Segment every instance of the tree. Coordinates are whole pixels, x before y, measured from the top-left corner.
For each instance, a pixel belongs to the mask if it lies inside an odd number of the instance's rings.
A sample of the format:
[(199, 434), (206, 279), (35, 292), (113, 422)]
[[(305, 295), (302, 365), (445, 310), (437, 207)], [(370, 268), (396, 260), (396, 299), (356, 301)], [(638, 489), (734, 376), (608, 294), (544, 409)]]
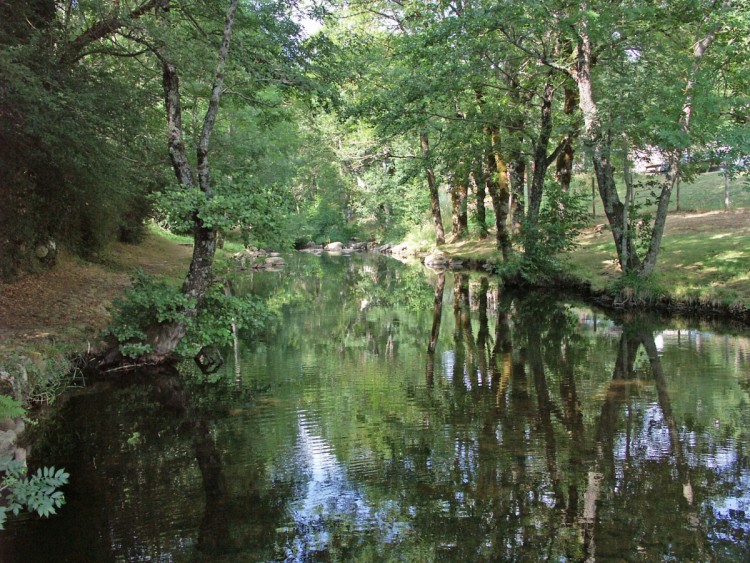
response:
[(71, 53), (76, 33), (85, 34), (90, 5), (62, 8), (53, 1), (7, 2), (0, 7), (0, 142), (5, 149), (0, 154), (0, 173), (4, 200), (0, 210), (0, 277), (11, 277), (20, 270), (36, 270), (54, 264), (54, 253), (50, 249), (63, 246), (84, 257), (93, 257), (114, 237), (134, 243), (142, 233), (142, 221), (148, 213), (147, 193), (165, 181), (159, 156), (155, 150), (156, 103), (142, 88), (144, 77), (137, 61), (114, 48), (113, 55), (107, 57), (91, 52), (85, 64), (61, 55), (63, 51)]
[[(167, 116), (168, 144), (170, 158), (179, 184), (188, 190), (198, 188), (208, 203), (214, 196), (208, 159), (211, 135), (216, 123), (220, 100), (222, 95), (225, 72), (234, 22), (239, 0), (230, 0), (222, 35), (210, 98), (197, 148), (197, 183), (186, 152), (183, 130), (179, 75), (177, 67), (160, 48), (153, 51), (162, 63), (164, 97)], [(182, 293), (189, 298), (189, 304), (183, 312), (186, 319), (195, 317), (213, 280), (213, 262), (216, 250), (217, 232), (215, 227), (203, 220), (197, 208), (193, 213), (193, 254), (188, 274), (182, 286)], [(147, 335), (147, 343), (152, 348), (141, 360), (150, 363), (159, 363), (169, 358), (186, 332), (185, 320), (176, 320), (152, 328)]]
[[(689, 137), (696, 97), (700, 93), (699, 80), (705, 76), (702, 67), (707, 50), (721, 31), (733, 2), (697, 4), (675, 18), (668, 6), (654, 7), (643, 5), (634, 10), (608, 3), (585, 2), (578, 9), (552, 10), (556, 24), (571, 34), (570, 39), (576, 45), (575, 64), (573, 68), (543, 51), (516, 44), (524, 53), (536, 55), (540, 61), (571, 77), (578, 89), (578, 104), (583, 116), (581, 139), (592, 160), (600, 194), (615, 243), (622, 272), (645, 276), (653, 272), (661, 245), (671, 192), (680, 175), (680, 157)], [(627, 196), (625, 203), (620, 200), (615, 182), (615, 169), (613, 163), (613, 141), (619, 133), (642, 142), (649, 137), (670, 153), (671, 180), (662, 185), (646, 254), (641, 258), (638, 254), (629, 218), (631, 199)], [(622, 108), (608, 100), (606, 111), (601, 108), (606, 89), (645, 86), (637, 80), (645, 76), (658, 77), (661, 100), (654, 99), (653, 82), (645, 83), (651, 91), (639, 90), (645, 112), (645, 122), (652, 126), (657, 124), (660, 128), (651, 132), (640, 131)], [(679, 45), (688, 52), (673, 50), (665, 52), (664, 36), (671, 30), (666, 21), (682, 30), (682, 36), (694, 37), (690, 45)], [(661, 119), (662, 115), (672, 113), (678, 103), (681, 109), (679, 118), (671, 122)], [(682, 93), (673, 86), (682, 83)], [(682, 71), (686, 77), (681, 81), (678, 77)]]

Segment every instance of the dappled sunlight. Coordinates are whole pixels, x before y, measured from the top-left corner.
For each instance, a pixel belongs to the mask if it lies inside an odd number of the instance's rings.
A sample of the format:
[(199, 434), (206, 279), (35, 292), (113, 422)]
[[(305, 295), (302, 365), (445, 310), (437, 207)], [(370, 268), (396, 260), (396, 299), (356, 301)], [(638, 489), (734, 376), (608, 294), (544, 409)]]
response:
[(717, 259), (725, 261), (731, 261), (748, 260), (750, 257), (750, 252), (746, 251), (729, 251), (721, 254), (716, 257)]

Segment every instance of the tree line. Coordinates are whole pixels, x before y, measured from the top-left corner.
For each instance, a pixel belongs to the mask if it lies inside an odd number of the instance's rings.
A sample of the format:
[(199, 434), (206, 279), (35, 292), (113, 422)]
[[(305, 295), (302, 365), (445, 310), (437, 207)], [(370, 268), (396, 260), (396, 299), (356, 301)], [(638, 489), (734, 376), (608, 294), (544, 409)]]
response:
[[(3, 203), (0, 220), (0, 272), (5, 279), (53, 261), (58, 244), (92, 258), (111, 240), (138, 241), (149, 218), (173, 231), (194, 236), (194, 256), (182, 289), (181, 313), (146, 330), (154, 361), (169, 355), (185, 332), (185, 321), (196, 316), (213, 279), (213, 259), (221, 233), (238, 233), (244, 244), (282, 246), (346, 238), (398, 238), (430, 224), (436, 244), (474, 234), (483, 239), (494, 230), (499, 256), (506, 265), (532, 276), (554, 269), (557, 254), (571, 247), (582, 213), (572, 182), (577, 166), (592, 168), (624, 274), (646, 277), (655, 269), (672, 191), (690, 171), (689, 154), (697, 148), (715, 147), (729, 164), (748, 153), (748, 5), (746, 0), (602, 1), (577, 2), (375, 0), (335, 1), (308, 8), (293, 1), (35, 0), (0, 5), (0, 132)], [(643, 187), (631, 179), (634, 154), (659, 151), (669, 162), (668, 180)], [(305, 15), (325, 21), (322, 32), (307, 37), (299, 25)], [(643, 214), (638, 193), (652, 191), (654, 217)], [(615, 176), (625, 179), (625, 192), (617, 191)]]

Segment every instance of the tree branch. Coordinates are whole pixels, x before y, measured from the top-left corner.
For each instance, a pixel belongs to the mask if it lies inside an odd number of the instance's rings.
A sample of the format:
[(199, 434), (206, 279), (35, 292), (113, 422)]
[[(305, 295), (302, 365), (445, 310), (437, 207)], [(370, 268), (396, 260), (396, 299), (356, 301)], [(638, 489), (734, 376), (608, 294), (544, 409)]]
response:
[(217, 118), (219, 103), (223, 90), (224, 74), (229, 51), (229, 46), (236, 12), (239, 0), (231, 0), (230, 5), (227, 11), (222, 40), (209, 105), (205, 118), (198, 146), (197, 153), (198, 179), (201, 190), (209, 197), (213, 194), (210, 184), (208, 156), (209, 141)]
[(125, 16), (120, 16), (113, 12), (93, 24), (85, 31), (71, 42), (66, 45), (60, 58), (59, 62), (63, 64), (71, 64), (81, 59), (85, 54), (83, 52), (86, 47), (92, 43), (110, 35), (126, 25), (128, 22), (139, 18), (150, 10), (161, 6), (164, 10), (168, 9), (168, 4), (165, 6), (164, 0), (147, 0)]

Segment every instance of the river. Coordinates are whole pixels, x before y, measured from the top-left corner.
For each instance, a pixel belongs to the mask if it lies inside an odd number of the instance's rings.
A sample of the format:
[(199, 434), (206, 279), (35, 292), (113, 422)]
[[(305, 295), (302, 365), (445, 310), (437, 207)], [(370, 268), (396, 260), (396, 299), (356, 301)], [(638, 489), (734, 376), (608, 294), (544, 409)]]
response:
[(738, 561), (750, 558), (750, 334), (727, 327), (643, 318), (615, 319), (582, 305), (539, 293), (512, 294), (479, 274), (438, 274), (386, 258), (367, 256), (342, 257), (294, 255), (283, 272), (239, 273), (233, 281), (235, 292), (263, 295), (276, 315), (266, 331), (252, 339), (241, 334), (220, 372), (206, 378), (188, 367), (184, 376), (128, 377), (116, 384), (92, 384), (55, 405), (31, 432), (33, 461), (65, 468), (71, 475), (66, 505), (50, 520), (22, 516), (0, 533), (1, 561), (538, 561)]

